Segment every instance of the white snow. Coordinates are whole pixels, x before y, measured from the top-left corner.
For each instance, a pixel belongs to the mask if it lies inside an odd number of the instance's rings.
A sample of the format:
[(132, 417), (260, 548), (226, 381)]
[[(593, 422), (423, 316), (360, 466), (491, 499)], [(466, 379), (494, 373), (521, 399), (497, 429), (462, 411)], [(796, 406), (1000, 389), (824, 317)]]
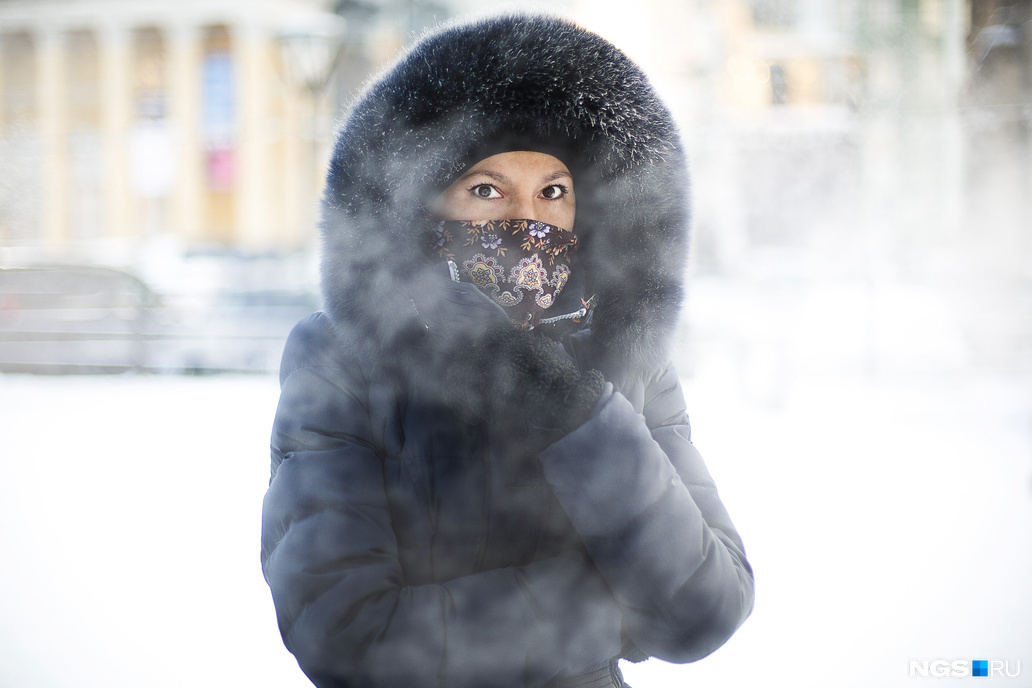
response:
[[(859, 349), (854, 339), (867, 332), (815, 295), (788, 302), (795, 312), (770, 313), (757, 294), (698, 279), (677, 351), (697, 445), (707, 460), (756, 570), (757, 600), (754, 614), (724, 647), (695, 665), (675, 666), (654, 660), (624, 669), (635, 688), (697, 686), (910, 686), (933, 679), (907, 677), (910, 659), (1001, 659), (1022, 662), (1022, 677), (1007, 685), (1028, 685), (1032, 665), (1032, 387), (1027, 376), (978, 371), (957, 363), (965, 351), (949, 320), (934, 307), (922, 308), (927, 322), (914, 322), (878, 306), (880, 334)], [(260, 508), (268, 477), (268, 436), (279, 389), (273, 377), (0, 377), (0, 554), (0, 686), (19, 688), (301, 687), (309, 685), (278, 637), (271, 599), (259, 566)], [(893, 348), (894, 336), (908, 328), (934, 334), (921, 343)], [(839, 304), (866, 299), (841, 288)], [(907, 292), (917, 301), (935, 299), (922, 292)], [(923, 349), (931, 353), (917, 365), (912, 357)], [(937, 679), (935, 686), (964, 679)]]
[(268, 439), (278, 391), (275, 378), (75, 377), (0, 376), (0, 428), (3, 480), (0, 484), (0, 553), (0, 685), (12, 688), (155, 688), (179, 686), (310, 686), (279, 639), (271, 598), (259, 566), (260, 503), (268, 480)]

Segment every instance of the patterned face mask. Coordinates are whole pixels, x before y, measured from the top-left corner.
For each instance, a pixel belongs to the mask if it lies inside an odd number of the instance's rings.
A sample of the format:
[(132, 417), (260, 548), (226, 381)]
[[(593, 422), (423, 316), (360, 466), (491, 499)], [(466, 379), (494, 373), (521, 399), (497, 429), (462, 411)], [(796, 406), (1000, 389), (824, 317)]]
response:
[(577, 245), (577, 238), (571, 231), (527, 218), (494, 221), (442, 221), (433, 226), (429, 236), (429, 247), (432, 253), (447, 260), (453, 280), (474, 284), (505, 309), (513, 322), (522, 327), (532, 327), (542, 321), (540, 312), (551, 307), (570, 277), (569, 252)]

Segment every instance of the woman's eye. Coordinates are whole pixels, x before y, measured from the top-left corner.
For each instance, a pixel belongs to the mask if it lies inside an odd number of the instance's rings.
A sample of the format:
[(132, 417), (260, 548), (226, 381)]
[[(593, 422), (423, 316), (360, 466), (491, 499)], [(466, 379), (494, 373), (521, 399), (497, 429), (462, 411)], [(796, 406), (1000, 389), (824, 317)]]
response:
[(500, 198), (502, 196), (495, 187), (489, 184), (481, 184), (473, 187), (470, 191), (479, 198), (486, 199)]
[(567, 193), (566, 187), (556, 184), (555, 185), (551, 185), (542, 190), (541, 195), (546, 199), (555, 200), (561, 197)]

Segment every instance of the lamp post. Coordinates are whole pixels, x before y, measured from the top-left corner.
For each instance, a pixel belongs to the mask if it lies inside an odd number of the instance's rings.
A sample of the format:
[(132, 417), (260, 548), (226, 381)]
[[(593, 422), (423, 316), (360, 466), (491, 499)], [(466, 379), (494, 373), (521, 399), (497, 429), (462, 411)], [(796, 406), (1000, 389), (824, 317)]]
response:
[[(277, 34), (281, 58), (286, 70), (288, 83), (295, 88), (303, 91), (309, 105), (308, 132), (310, 139), (308, 169), (305, 176), (306, 190), (303, 195), (308, 213), (314, 214), (315, 210), (312, 195), (317, 194), (320, 178), (320, 147), (321, 135), (319, 101), (335, 69), (344, 44), (347, 23), (343, 17), (327, 13), (309, 13), (290, 16)], [(306, 226), (313, 226), (314, 222), (308, 222)]]
[(296, 14), (286, 21), (278, 34), (282, 57), (287, 69), (290, 82), (305, 89), (315, 98), (322, 92), (329, 80), (343, 46), (347, 22), (342, 16), (326, 13)]

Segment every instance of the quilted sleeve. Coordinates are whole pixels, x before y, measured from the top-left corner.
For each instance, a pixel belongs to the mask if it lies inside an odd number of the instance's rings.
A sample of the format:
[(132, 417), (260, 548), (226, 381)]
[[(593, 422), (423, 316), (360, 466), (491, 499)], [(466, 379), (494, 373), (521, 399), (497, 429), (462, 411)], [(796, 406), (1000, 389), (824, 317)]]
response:
[(754, 591), (752, 570), (745, 556), (744, 547), (699, 453), (691, 443), (683, 395), (673, 368), (668, 366), (645, 386), (644, 415), (637, 414), (628, 399), (609, 388), (588, 422), (545, 450), (541, 456), (545, 476), (584, 541), (590, 555), (623, 608), (629, 636), (644, 653), (672, 662), (690, 662), (709, 654), (725, 642), (752, 611)]

